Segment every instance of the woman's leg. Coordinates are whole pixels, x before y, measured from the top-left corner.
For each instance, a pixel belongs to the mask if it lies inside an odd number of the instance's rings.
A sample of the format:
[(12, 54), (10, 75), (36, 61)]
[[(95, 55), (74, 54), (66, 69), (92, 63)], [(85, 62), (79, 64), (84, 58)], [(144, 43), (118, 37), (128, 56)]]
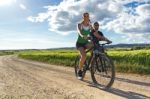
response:
[(92, 43), (88, 43), (85, 45), (86, 49), (89, 49), (93, 47), (93, 44)]
[[(91, 49), (94, 45), (91, 43), (89, 43), (84, 46), (88, 49)], [(93, 50), (90, 51), (91, 54), (90, 59), (92, 63), (93, 57), (93, 52), (92, 54)], [(91, 64), (91, 63), (90, 62), (90, 64)]]
[(80, 59), (79, 66), (79, 70), (82, 70), (83, 68), (84, 63), (86, 59), (86, 53), (84, 48), (83, 47), (79, 47), (78, 49), (80, 53)]

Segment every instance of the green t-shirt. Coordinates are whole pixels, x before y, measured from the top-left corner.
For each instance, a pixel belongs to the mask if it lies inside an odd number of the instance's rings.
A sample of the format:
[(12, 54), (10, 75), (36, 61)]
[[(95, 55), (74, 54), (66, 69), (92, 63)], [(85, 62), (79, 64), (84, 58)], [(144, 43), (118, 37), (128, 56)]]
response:
[[(87, 44), (88, 42), (89, 41), (85, 39), (78, 34), (78, 37), (77, 42), (83, 44)], [(86, 36), (90, 34), (90, 29), (86, 30), (82, 29), (82, 31), (81, 29), (82, 35), (86, 35)]]

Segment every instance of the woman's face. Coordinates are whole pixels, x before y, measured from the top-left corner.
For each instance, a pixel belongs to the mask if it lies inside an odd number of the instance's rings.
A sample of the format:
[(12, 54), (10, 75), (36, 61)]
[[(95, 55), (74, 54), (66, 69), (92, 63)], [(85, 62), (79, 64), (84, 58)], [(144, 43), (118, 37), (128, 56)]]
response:
[(87, 13), (84, 14), (84, 19), (85, 21), (89, 21), (89, 14)]

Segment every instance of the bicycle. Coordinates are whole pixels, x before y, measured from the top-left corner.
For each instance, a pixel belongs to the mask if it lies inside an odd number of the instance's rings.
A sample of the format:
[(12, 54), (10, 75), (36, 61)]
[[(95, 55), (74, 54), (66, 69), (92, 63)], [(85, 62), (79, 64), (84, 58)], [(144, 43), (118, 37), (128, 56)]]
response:
[[(92, 43), (94, 44), (94, 47), (86, 51), (86, 53), (87, 53), (92, 50), (92, 54), (88, 60), (87, 58), (84, 64), (82, 77), (82, 81), (85, 76), (87, 70), (90, 70), (91, 74), (91, 77), (94, 84), (99, 85), (105, 88), (106, 89), (111, 87), (114, 82), (115, 76), (115, 68), (114, 64), (112, 60), (107, 54), (105, 50), (104, 45), (109, 44), (107, 43), (106, 42), (101, 44), (101, 40), (99, 44)], [(74, 66), (76, 78), (78, 76), (77, 72), (79, 68), (79, 64), (80, 56), (77, 56), (75, 60), (75, 66)]]

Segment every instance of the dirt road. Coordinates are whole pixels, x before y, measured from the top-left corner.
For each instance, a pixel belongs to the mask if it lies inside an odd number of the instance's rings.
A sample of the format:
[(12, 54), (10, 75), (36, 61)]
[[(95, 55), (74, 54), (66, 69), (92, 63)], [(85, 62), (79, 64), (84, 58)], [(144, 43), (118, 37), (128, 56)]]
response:
[(86, 76), (85, 80), (83, 81), (77, 80), (74, 75), (74, 69), (69, 67), (58, 66), (52, 65), (36, 62), (20, 59), (15, 56), (1, 56), (0, 59), (0, 99), (122, 99), (126, 98), (131, 99), (150, 99), (150, 77), (143, 76), (130, 74), (118, 74), (116, 75), (116, 79), (114, 83), (112, 88), (109, 90), (103, 90), (94, 86), (90, 77)]

